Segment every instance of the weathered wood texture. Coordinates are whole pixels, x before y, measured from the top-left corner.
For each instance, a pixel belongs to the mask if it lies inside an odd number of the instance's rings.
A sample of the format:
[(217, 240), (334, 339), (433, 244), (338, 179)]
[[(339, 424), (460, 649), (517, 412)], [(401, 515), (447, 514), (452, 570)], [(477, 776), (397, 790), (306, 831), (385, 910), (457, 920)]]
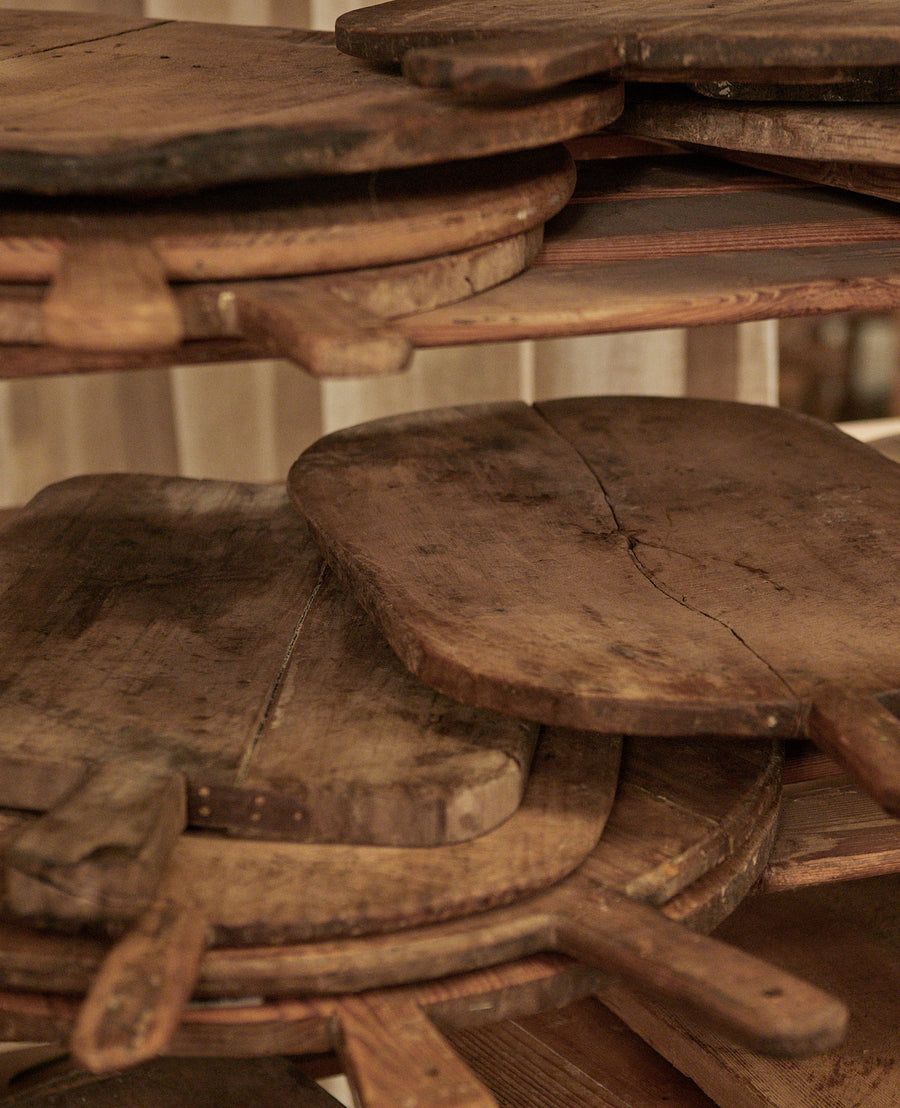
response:
[(290, 359), (318, 376), (392, 374), (404, 369), (413, 351), (407, 339), (386, 321), (395, 317), (451, 303), (517, 275), (534, 259), (542, 241), (541, 225), (523, 233), (453, 253), (390, 265), (295, 278), (169, 285), (160, 260), (146, 243), (129, 244), (111, 239), (78, 243), (62, 257), (60, 269), (48, 292), (41, 285), (5, 285), (6, 296), (0, 299), (0, 342), (43, 344), (72, 350), (137, 352), (162, 348), (172, 352), (182, 339), (252, 338), (260, 352)]
[[(337, 52), (331, 35), (317, 32), (190, 23), (140, 21), (128, 30), (110, 34), (105, 21), (73, 38), (69, 21), (46, 13), (45, 39), (58, 27), (57, 48), (23, 49), (0, 61), (0, 77), (4, 85), (4, 131), (0, 139), (0, 185), (4, 187), (44, 193), (108, 193), (132, 190), (190, 189), (252, 179), (327, 173), (353, 173), (420, 165), (541, 146), (602, 127), (613, 120), (622, 107), (622, 88), (609, 84), (575, 87), (524, 103), (461, 107), (407, 85), (401, 76), (379, 71)], [(0, 38), (14, 43), (19, 17), (0, 12)]]
[(601, 160), (579, 164), (579, 182), (573, 201), (547, 227), (543, 249), (534, 266), (518, 278), (446, 311), (442, 309), (406, 318), (400, 328), (415, 346), (423, 347), (721, 323), (841, 311), (886, 310), (900, 306), (900, 282), (896, 279), (900, 218), (894, 206), (800, 185), (797, 181), (744, 169), (706, 158), (668, 156), (651, 159)]
[[(662, 913), (643, 908), (620, 921), (623, 901), (602, 888), (604, 868), (602, 854), (593, 857), (576, 894), (577, 875), (566, 884), (582, 921), (577, 926), (569, 908), (555, 907), (569, 917), (562, 945), (571, 945), (573, 929), (580, 927), (582, 951), (585, 934), (602, 935), (605, 913), (612, 912), (611, 929), (594, 951), (599, 969), (589, 971), (557, 958), (533, 958), (429, 985), (393, 990), (385, 994), (365, 993), (353, 1004), (380, 1009), (382, 1026), (389, 1027), (393, 1018), (407, 1024), (410, 998), (441, 1026), (457, 1027), (564, 1004), (610, 978), (641, 979), (646, 987), (682, 994), (685, 981), (705, 982), (692, 1000), (707, 1016), (740, 996), (750, 1006), (731, 1021), (743, 1031), (768, 1009), (766, 1046), (792, 1050), (820, 1049), (839, 1034), (843, 1018), (840, 1006), (791, 978), (776, 974), (759, 963), (747, 963), (736, 951), (707, 942), (666, 921), (666, 916), (702, 929), (710, 928), (730, 911), (759, 874), (771, 842), (773, 819), (770, 761), (763, 769), (755, 816), (747, 820), (721, 862), (671, 900)], [(176, 1052), (322, 1051), (341, 1044), (342, 999), (338, 996), (236, 1008), (221, 1007), (190, 1009), (171, 1046)], [(71, 1024), (72, 1006), (62, 999), (6, 993), (1, 1004), (5, 1033), (59, 1035)], [(488, 930), (489, 916), (471, 921), (476, 930)], [(413, 934), (377, 940), (379, 944), (417, 937)], [(637, 960), (620, 958), (633, 945)], [(550, 892), (539, 900), (548, 902), (560, 893)], [(701, 970), (696, 958), (706, 959), (706, 972)], [(422, 1068), (413, 1059), (411, 1073)], [(436, 955), (441, 944), (430, 941)], [(430, 928), (432, 940), (441, 933)]]
[(656, 0), (601, 6), (589, 0), (568, 0), (549, 9), (537, 0), (500, 4), (490, 0), (393, 0), (340, 15), (336, 25), (338, 46), (349, 53), (381, 62), (403, 62), (406, 73), (418, 82), (467, 92), (526, 91), (593, 74), (623, 75), (630, 79), (680, 81), (691, 77), (765, 81), (816, 80), (854, 76), (855, 68), (900, 63), (900, 20), (891, 0), (856, 0), (850, 17), (840, 0), (817, 4), (785, 0), (719, 0), (711, 6), (706, 0)]
[(594, 998), (584, 998), (558, 1010), (448, 1034), (449, 1041), (495, 1096), (501, 1108), (548, 1108), (551, 1104), (570, 1108), (679, 1108), (716, 1108), (712, 1102), (692, 1081), (679, 1072)]
[[(497, 828), (468, 841), (430, 848), (251, 841), (199, 833), (184, 835), (176, 845), (158, 899), (181, 905), (187, 895), (195, 911), (214, 928), (219, 941), (243, 944), (288, 942), (394, 930), (433, 920), (465, 915), (481, 908), (512, 901), (561, 880), (581, 862), (600, 836), (615, 792), (620, 744), (614, 739), (604, 744), (558, 729), (546, 729), (519, 809)], [(132, 917), (141, 905), (129, 900), (126, 904), (104, 903), (101, 919), (115, 920), (116, 914)], [(77, 921), (87, 910), (73, 895), (69, 911)], [(391, 974), (390, 966), (375, 963), (375, 973)], [(91, 905), (90, 920), (98, 918), (97, 905)]]
[(363, 615), (332, 581), (281, 488), (144, 477), (107, 476), (75, 479), (46, 489), (0, 533), (3, 681), (0, 797), (6, 806), (41, 809), (53, 806), (75, 787), (87, 768), (117, 757), (158, 761), (187, 773), (191, 825), (324, 842), (441, 843), (469, 837), (497, 824), (516, 810), (537, 732), (516, 721), (471, 712), (412, 682)]
[(284, 1058), (235, 1059), (223, 1058), (212, 1059), (194, 1058), (189, 1060), (159, 1059), (126, 1072), (98, 1077), (64, 1064), (38, 1067), (34, 1073), (22, 1076), (3, 1102), (9, 1108), (64, 1108), (76, 1104), (81, 1108), (117, 1108), (126, 1103), (133, 1108), (220, 1108), (224, 1105), (252, 1108), (266, 1104), (286, 1108), (339, 1108), (339, 1103), (304, 1076), (297, 1065)]
[(266, 181), (164, 198), (56, 198), (6, 194), (0, 207), (0, 281), (51, 282), (68, 248), (86, 241), (149, 243), (161, 262), (169, 281), (204, 281), (286, 276), (377, 266), (454, 252), (518, 234), (544, 222), (567, 202), (575, 185), (575, 166), (564, 146), (556, 146), (434, 166), (353, 175)]
[(852, 1012), (846, 1042), (820, 1057), (794, 1060), (766, 1058), (736, 1048), (688, 1023), (665, 1006), (643, 1002), (623, 989), (604, 996), (607, 1003), (666, 1058), (703, 1088), (716, 1103), (735, 1108), (861, 1108), (889, 1108), (900, 1100), (900, 1069), (897, 1064), (896, 1033), (898, 1007), (897, 900), (900, 884), (896, 875), (808, 889), (748, 901), (720, 930), (720, 935), (802, 973), (845, 998)]
[(634, 94), (616, 127), (626, 134), (643, 138), (821, 161), (856, 162), (893, 167), (900, 165), (900, 121), (895, 105), (843, 104), (763, 104), (719, 102), (704, 97), (682, 93), (663, 96), (654, 93)]

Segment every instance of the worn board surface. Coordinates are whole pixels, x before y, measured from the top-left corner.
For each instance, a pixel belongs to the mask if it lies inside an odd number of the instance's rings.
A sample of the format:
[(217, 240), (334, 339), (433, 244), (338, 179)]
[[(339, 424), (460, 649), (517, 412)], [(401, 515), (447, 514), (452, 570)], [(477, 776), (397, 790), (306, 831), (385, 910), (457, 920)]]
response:
[(893, 875), (748, 900), (720, 930), (722, 936), (802, 973), (845, 998), (852, 1012), (846, 1042), (821, 1057), (798, 1060), (765, 1058), (731, 1046), (717, 1036), (700, 1032), (664, 1006), (646, 1005), (622, 989), (603, 999), (668, 1060), (689, 1076), (718, 1104), (749, 1108), (891, 1108), (900, 1100), (900, 1075), (896, 1043), (898, 980), (898, 877)]
[[(662, 905), (725, 864), (741, 869), (727, 879), (735, 896), (755, 881), (768, 854), (779, 795), (781, 757), (771, 744), (759, 741), (736, 748), (705, 740), (691, 740), (676, 748), (663, 740), (629, 740), (623, 759), (614, 805), (611, 791), (596, 781), (601, 763), (590, 764), (596, 743), (570, 733), (550, 732), (555, 740), (540, 748), (521, 808), (504, 825), (469, 843), (431, 850), (245, 843), (195, 834), (184, 837), (173, 857), (219, 932), (220, 945), (206, 952), (198, 985), (199, 996), (228, 998), (240, 995), (294, 995), (299, 992), (336, 992), (442, 976), (542, 949), (546, 940), (542, 903), (528, 895), (547, 885), (551, 907), (562, 889), (567, 912), (601, 882), (628, 897)], [(0, 980), (6, 987), (55, 992), (83, 992), (96, 970), (105, 947), (97, 940), (54, 935), (7, 924), (0, 931)], [(352, 912), (396, 930), (393, 934), (279, 946), (280, 939), (353, 934)], [(467, 913), (505, 901), (513, 906), (416, 930), (416, 922)], [(591, 854), (589, 869), (569, 886), (558, 882)], [(266, 946), (223, 945), (225, 941), (266, 941)], [(6, 812), (7, 834), (15, 824)]]
[(0, 699), (0, 789), (4, 804), (41, 810), (54, 804), (77, 783), (85, 768), (118, 756), (159, 760), (187, 774), (191, 824), (301, 840), (434, 844), (468, 837), (497, 824), (517, 808), (536, 736), (536, 729), (455, 705), (412, 682), (359, 609), (338, 589), (280, 487), (131, 476), (84, 477), (45, 489), (0, 531), (0, 637), (3, 678)]
[(470, 701), (571, 725), (675, 735), (693, 731), (791, 734), (803, 727), (803, 706), (819, 682), (836, 682), (848, 692), (882, 693), (900, 684), (900, 640), (893, 617), (898, 548), (894, 525), (900, 478), (891, 462), (824, 425), (775, 410), (739, 404), (642, 398), (589, 398), (566, 401), (447, 409), (381, 421), (329, 435), (300, 456), (289, 484), (329, 558), (380, 622), (399, 656), (425, 680)]
[(392, 0), (342, 15), (336, 25), (338, 46), (349, 53), (381, 61), (403, 62), (416, 80), (471, 91), (532, 89), (591, 74), (623, 74), (630, 78), (677, 81), (692, 77), (697, 79), (816, 80), (847, 77), (846, 68), (900, 63), (900, 20), (892, 0), (855, 0), (850, 10), (839, 0), (817, 3), (777, 0), (655, 0), (649, 2), (599, 3), (594, 0), (566, 0), (549, 8), (536, 0), (491, 0)]
[(577, 192), (565, 210), (547, 225), (543, 251), (528, 272), (463, 304), (409, 317), (401, 328), (414, 345), (424, 347), (753, 320), (801, 314), (891, 309), (900, 306), (900, 281), (896, 278), (900, 248), (900, 214), (894, 205), (809, 186), (794, 180), (691, 155), (580, 162)]
[(57, 277), (63, 255), (87, 239), (150, 243), (170, 281), (200, 281), (281, 276), (383, 265), (458, 251), (521, 233), (544, 222), (565, 204), (575, 185), (575, 167), (564, 147), (558, 146), (408, 170), (259, 182), (167, 198), (59, 198), (6, 194), (0, 202), (0, 281), (45, 282)]
[[(41, 46), (32, 46), (24, 35), (0, 63), (4, 94), (4, 128), (0, 135), (0, 187), (47, 193), (106, 193), (133, 190), (189, 189), (267, 177), (360, 172), (427, 164), (540, 146), (607, 125), (622, 109), (621, 87), (601, 84), (570, 89), (520, 105), (497, 104), (463, 108), (407, 85), (400, 76), (378, 71), (338, 53), (328, 33), (211, 24), (140, 21), (111, 33), (107, 19), (74, 34), (69, 19), (44, 12)], [(0, 40), (16, 44), (21, 22), (17, 14), (1, 13)], [(56, 49), (46, 46), (57, 30)]]
[(718, 102), (701, 96), (682, 93), (663, 95), (654, 93), (634, 93), (621, 120), (621, 132), (637, 137), (819, 161), (856, 162), (893, 167), (900, 165), (900, 116), (895, 105), (865, 104), (816, 104)]

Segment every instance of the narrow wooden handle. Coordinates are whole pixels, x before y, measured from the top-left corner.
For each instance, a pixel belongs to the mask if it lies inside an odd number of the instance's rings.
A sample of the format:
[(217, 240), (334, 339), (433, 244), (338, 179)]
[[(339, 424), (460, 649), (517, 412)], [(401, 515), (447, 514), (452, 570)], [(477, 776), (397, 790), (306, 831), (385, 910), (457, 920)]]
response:
[(451, 89), (455, 92), (472, 96), (544, 91), (579, 78), (601, 75), (611, 75), (621, 70), (622, 58), (614, 35), (591, 41), (554, 34), (551, 41), (541, 41), (532, 36), (505, 35), (494, 41), (480, 41), (474, 45), (466, 44), (426, 47), (410, 50), (404, 55), (402, 65), (404, 75), (412, 82), (422, 86)]
[(294, 289), (280, 288), (274, 283), (241, 284), (232, 287), (222, 305), (223, 313), (233, 313), (232, 328), (239, 335), (262, 346), (268, 353), (294, 360), (315, 376), (382, 375), (398, 373), (406, 367), (412, 355), (412, 345), (394, 326), (358, 305), (346, 302), (328, 291), (319, 279), (311, 279), (306, 282), (295, 282)]
[(206, 921), (191, 904), (161, 898), (107, 955), (79, 1011), (71, 1040), (72, 1054), (91, 1072), (104, 1072), (137, 1064), (163, 1052), (178, 1025), (185, 1005), (194, 990), (209, 936)]
[(360, 1108), (473, 1108), (498, 1108), (496, 1101), (434, 1027), (414, 1001), (406, 997), (387, 998), (380, 994), (363, 994), (340, 1000), (335, 1046), (353, 1087)]
[(838, 688), (828, 687), (815, 691), (806, 729), (809, 738), (838, 761), (862, 789), (870, 795), (890, 814), (900, 817), (900, 721), (872, 696), (849, 696)]
[(109, 352), (164, 349), (180, 344), (185, 334), (180, 309), (170, 289), (162, 262), (150, 243), (84, 239), (70, 242), (60, 260), (58, 272), (42, 305), (44, 338), (48, 343), (66, 348)]
[(848, 1014), (844, 1004), (819, 989), (734, 947), (687, 930), (648, 906), (605, 891), (594, 898), (593, 911), (564, 919), (558, 929), (558, 950), (585, 962), (596, 965), (644, 992), (676, 1000), (742, 1044), (764, 1053), (797, 1056), (822, 1052), (839, 1044), (845, 1032)]
[(72, 923), (137, 919), (152, 901), (174, 845), (186, 825), (186, 786), (183, 775), (156, 764), (142, 764), (130, 758), (115, 759), (92, 771), (54, 807), (22, 830), (4, 850), (5, 906), (15, 914)]

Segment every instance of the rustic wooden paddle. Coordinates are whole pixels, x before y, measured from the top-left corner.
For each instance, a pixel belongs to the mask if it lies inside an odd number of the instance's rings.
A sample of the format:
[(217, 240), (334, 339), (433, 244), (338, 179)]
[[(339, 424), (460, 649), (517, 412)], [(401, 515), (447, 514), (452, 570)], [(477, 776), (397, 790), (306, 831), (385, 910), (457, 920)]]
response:
[(534, 0), (502, 4), (489, 0), (393, 0), (343, 14), (335, 23), (339, 49), (381, 63), (403, 63), (405, 72), (416, 82), (472, 93), (519, 93), (548, 88), (579, 77), (615, 74), (631, 79), (681, 82), (688, 78), (807, 82), (854, 77), (857, 70), (900, 63), (900, 20), (892, 0), (856, 0), (850, 19), (845, 6), (834, 0), (824, 4), (781, 0), (720, 0), (712, 7), (703, 0), (655, 0), (604, 5), (590, 0), (566, 0), (550, 9)]
[(146, 477), (109, 476), (73, 480), (45, 490), (0, 533), (3, 561), (0, 577), (0, 653), (4, 675), (0, 706), (0, 797), (6, 806), (51, 811), (6, 848), (6, 902), (17, 911), (87, 918), (133, 918), (147, 906), (183, 822), (244, 834), (301, 840), (423, 845), (453, 842), (484, 832), (513, 814), (520, 800), (537, 730), (518, 721), (490, 717), (438, 697), (408, 677), (360, 610), (335, 586), (281, 488)]
[[(792, 978), (671, 924), (649, 903), (671, 901), (699, 927), (711, 927), (750, 888), (769, 852), (777, 810), (779, 754), (766, 743), (748, 744), (735, 751), (716, 743), (692, 742), (680, 751), (666, 743), (634, 740), (623, 763), (623, 779), (604, 835), (579, 870), (546, 892), (466, 919), (366, 938), (289, 948), (209, 951), (200, 990), (225, 996), (370, 987), (375, 982), (391, 985), (394, 1000), (403, 1002), (401, 983), (490, 964), (541, 949), (561, 950), (598, 968), (599, 974), (641, 982), (641, 987), (677, 997), (708, 1019), (724, 1022), (732, 1033), (765, 1049), (793, 1052), (824, 1049), (841, 1035), (845, 1014), (841, 1006)], [(93, 1062), (120, 1064), (136, 1046), (124, 1040), (120, 1021), (97, 1021), (101, 1050)], [(403, 1040), (390, 1020), (390, 1009), (379, 1006), (378, 1024), (371, 1009), (362, 1043), (394, 1038), (395, 1050)], [(332, 1018), (343, 1010), (344, 1000), (327, 997), (297, 1009), (304, 1037), (314, 1032), (309, 1019), (316, 1011)], [(237, 1022), (248, 1019), (262, 1031), (269, 1017), (245, 1008)], [(7, 939), (21, 965), (29, 940)], [(291, 1001), (278, 1002), (276, 1019), (290, 1018)], [(365, 996), (351, 1005), (357, 1014), (372, 1005)], [(127, 996), (114, 1010), (130, 1018)], [(93, 993), (81, 1011), (90, 1015)]]
[(270, 355), (288, 358), (317, 376), (393, 374), (406, 367), (413, 351), (408, 341), (390, 321), (405, 314), (446, 305), (515, 276), (533, 260), (541, 243), (541, 226), (521, 234), (457, 252), (393, 265), (296, 278), (169, 285), (160, 260), (148, 243), (128, 244), (111, 240), (73, 243), (63, 256), (48, 293), (39, 286), (7, 285), (10, 295), (0, 300), (0, 342), (42, 344), (72, 351), (138, 356), (158, 350), (170, 351), (182, 340), (214, 335), (247, 338)]
[(13, 44), (0, 58), (0, 75), (4, 88), (4, 131), (0, 138), (0, 188), (52, 194), (190, 190), (232, 182), (323, 174), (348, 174), (423, 165), (538, 147), (602, 127), (615, 118), (622, 106), (622, 87), (601, 81), (521, 103), (461, 107), (409, 86), (401, 77), (357, 62), (336, 51), (331, 34), (274, 28), (135, 20), (112, 29), (109, 20), (84, 18), (77, 33), (67, 17), (45, 12), (39, 44), (21, 36), (21, 16), (0, 12), (0, 41)]
[(325, 553), (381, 625), (400, 658), (426, 682), (465, 701), (548, 722), (625, 733), (809, 736), (830, 751), (890, 812), (900, 813), (900, 722), (876, 697), (900, 686), (900, 639), (893, 616), (897, 558), (891, 523), (900, 499), (900, 475), (888, 460), (824, 424), (776, 410), (741, 404), (623, 397), (448, 409), (378, 421), (327, 436), (302, 455), (291, 471), (290, 490)]

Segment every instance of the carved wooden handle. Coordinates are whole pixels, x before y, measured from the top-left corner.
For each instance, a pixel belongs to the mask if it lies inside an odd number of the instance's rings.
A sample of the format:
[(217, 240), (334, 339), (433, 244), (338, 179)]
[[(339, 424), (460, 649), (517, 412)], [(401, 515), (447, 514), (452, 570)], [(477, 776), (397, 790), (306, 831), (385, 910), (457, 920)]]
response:
[(863, 790), (875, 799), (890, 814), (900, 817), (900, 721), (873, 696), (849, 695), (838, 687), (826, 686), (815, 691), (807, 725), (808, 737), (838, 761)]

